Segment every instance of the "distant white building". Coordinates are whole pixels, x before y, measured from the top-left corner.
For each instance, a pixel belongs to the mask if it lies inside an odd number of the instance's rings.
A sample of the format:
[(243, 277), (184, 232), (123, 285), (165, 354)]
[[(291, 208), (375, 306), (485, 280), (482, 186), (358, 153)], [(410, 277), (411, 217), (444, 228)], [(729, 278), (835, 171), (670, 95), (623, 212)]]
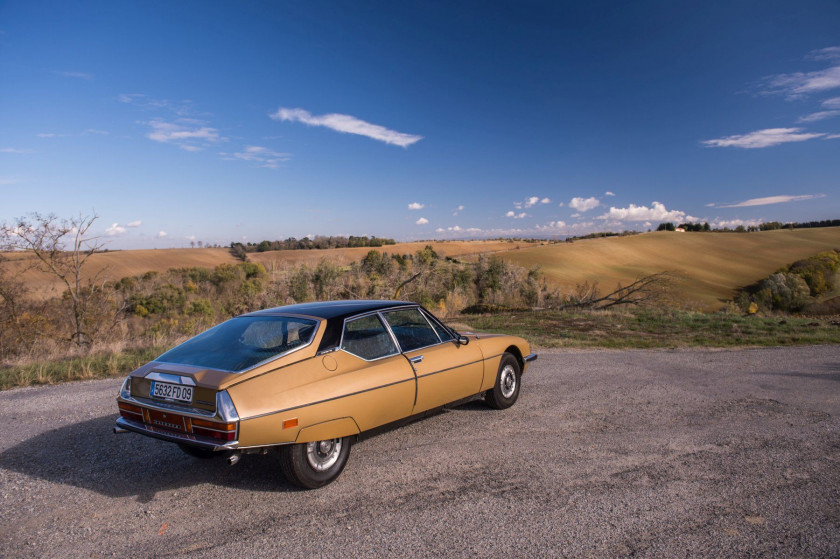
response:
[(685, 229), (681, 227), (677, 227), (675, 230), (675, 232), (685, 232)]

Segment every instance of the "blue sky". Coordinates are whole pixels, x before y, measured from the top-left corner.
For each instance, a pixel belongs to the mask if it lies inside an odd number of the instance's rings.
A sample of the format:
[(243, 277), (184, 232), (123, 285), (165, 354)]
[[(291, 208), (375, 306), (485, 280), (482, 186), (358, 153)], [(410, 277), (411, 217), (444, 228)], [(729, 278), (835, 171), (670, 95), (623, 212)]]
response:
[(840, 2), (803, 0), (799, 2), (693, 2), (337, 3), (315, 2), (0, 2), (0, 222), (34, 211), (67, 216), (96, 212), (98, 231), (116, 248), (187, 246), (191, 240), (222, 244), (311, 235), (379, 235), (401, 240), (517, 236), (559, 237), (601, 230), (646, 229), (664, 221), (704, 220), (717, 225), (840, 218)]

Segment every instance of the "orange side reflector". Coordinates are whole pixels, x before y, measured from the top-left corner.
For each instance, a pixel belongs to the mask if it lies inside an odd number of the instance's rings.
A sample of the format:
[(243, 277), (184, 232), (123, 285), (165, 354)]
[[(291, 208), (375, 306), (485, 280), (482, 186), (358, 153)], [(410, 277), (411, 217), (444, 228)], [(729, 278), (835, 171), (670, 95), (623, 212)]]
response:
[(290, 428), (298, 426), (298, 418), (291, 418), (293, 419), (284, 420), (282, 424), (284, 430), (285, 429)]

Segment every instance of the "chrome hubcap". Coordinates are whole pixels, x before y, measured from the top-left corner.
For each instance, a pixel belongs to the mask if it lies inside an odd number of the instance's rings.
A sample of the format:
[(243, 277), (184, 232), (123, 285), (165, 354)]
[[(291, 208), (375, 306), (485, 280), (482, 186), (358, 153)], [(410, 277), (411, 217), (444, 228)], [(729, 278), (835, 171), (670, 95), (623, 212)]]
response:
[(327, 440), (307, 443), (306, 451), (307, 455), (307, 459), (311, 467), (317, 471), (323, 471), (328, 469), (334, 465), (338, 460), (342, 447), (342, 443), (340, 439)]
[(510, 398), (513, 394), (516, 388), (516, 374), (513, 367), (510, 365), (506, 365), (502, 370), (500, 374), (500, 388), (503, 397)]

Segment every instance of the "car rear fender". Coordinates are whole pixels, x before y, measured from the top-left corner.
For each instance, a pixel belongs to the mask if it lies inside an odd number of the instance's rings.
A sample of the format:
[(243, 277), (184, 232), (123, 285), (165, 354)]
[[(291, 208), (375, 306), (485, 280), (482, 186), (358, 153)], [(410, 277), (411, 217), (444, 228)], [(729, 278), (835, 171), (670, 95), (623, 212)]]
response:
[(345, 437), (360, 434), (360, 429), (352, 417), (345, 417), (327, 421), (301, 429), (295, 441), (297, 443), (303, 443)]

